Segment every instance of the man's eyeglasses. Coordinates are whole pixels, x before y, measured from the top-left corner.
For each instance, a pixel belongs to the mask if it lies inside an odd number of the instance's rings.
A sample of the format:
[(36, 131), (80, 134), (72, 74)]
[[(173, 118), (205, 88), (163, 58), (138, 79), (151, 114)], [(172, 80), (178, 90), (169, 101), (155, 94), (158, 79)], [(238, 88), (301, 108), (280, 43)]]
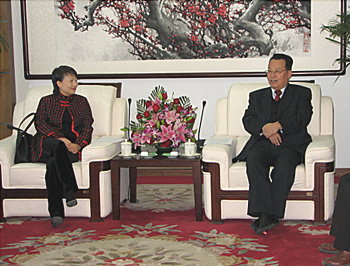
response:
[(264, 72), (268, 75), (270, 75), (274, 74), (278, 75), (282, 74), (283, 71), (287, 71), (287, 69), (283, 69), (285, 70), (274, 70), (276, 71), (271, 70), (267, 70)]

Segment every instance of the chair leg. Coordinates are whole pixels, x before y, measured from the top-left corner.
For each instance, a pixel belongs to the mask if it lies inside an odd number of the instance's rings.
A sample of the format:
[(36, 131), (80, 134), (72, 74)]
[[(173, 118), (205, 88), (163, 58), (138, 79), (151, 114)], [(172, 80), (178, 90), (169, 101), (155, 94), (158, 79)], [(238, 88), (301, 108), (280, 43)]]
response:
[(111, 170), (110, 163), (110, 161), (104, 161), (102, 162), (91, 162), (89, 166), (90, 168), (90, 184), (89, 193), (90, 203), (91, 217), (90, 222), (102, 222), (103, 220), (100, 215), (100, 188), (99, 175), (101, 171)]
[(4, 218), (4, 212), (3, 201), (5, 197), (5, 191), (3, 190), (2, 181), (2, 177), (1, 172), (2, 174), (1, 167), (1, 163), (0, 165), (0, 193), (1, 193), (0, 196), (0, 201), (1, 199), (0, 206), (0, 222), (6, 222), (6, 218)]
[(212, 219), (211, 223), (214, 224), (222, 224), (224, 223), (222, 219), (221, 218), (221, 203), (222, 197), (218, 194), (221, 194), (220, 183), (220, 171), (219, 164), (217, 163), (208, 163), (204, 162), (203, 165), (203, 171), (205, 172), (209, 172), (211, 176), (211, 203)]
[(324, 185), (325, 179), (325, 173), (334, 171), (334, 162), (329, 162), (331, 163), (316, 163), (314, 167), (314, 176), (315, 184), (314, 193), (315, 195), (319, 195), (319, 197), (315, 198), (314, 201), (315, 207), (314, 222), (320, 224), (324, 224), (328, 222), (324, 220), (325, 200), (325, 189)]

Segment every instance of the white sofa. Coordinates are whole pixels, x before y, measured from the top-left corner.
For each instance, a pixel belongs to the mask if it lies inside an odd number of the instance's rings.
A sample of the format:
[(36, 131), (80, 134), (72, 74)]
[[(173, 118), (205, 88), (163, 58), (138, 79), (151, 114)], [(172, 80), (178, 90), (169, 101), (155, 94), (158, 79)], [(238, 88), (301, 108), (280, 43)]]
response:
[[(64, 209), (66, 216), (90, 217), (92, 221), (100, 221), (112, 212), (112, 199), (111, 182), (110, 159), (120, 152), (120, 144), (126, 136), (120, 129), (126, 126), (127, 120), (127, 105), (125, 99), (116, 97), (120, 94), (120, 87), (96, 85), (80, 85), (76, 93), (87, 97), (94, 117), (92, 143), (84, 148), (82, 152), (82, 160), (73, 164), (79, 190), (76, 194), (79, 203), (76, 207)], [(0, 219), (4, 221), (4, 217), (23, 216), (49, 216), (47, 202), (47, 195), (45, 181), (46, 164), (42, 163), (26, 163), (14, 164), (15, 144), (17, 132), (15, 130), (11, 136), (0, 141), (0, 170), (1, 196)], [(25, 100), (16, 104), (13, 117), (13, 124), (17, 127), (25, 115), (35, 111), (42, 96), (51, 94), (53, 89), (50, 85), (31, 88), (26, 96)], [(128, 186), (127, 169), (123, 169), (121, 183), (121, 201), (127, 197)], [(33, 125), (28, 132), (35, 134), (35, 129)]]
[[(216, 112), (215, 135), (207, 140), (202, 152), (203, 158), (204, 198), (205, 215), (214, 223), (221, 223), (223, 219), (247, 219), (252, 218), (247, 213), (249, 183), (246, 173), (246, 162), (232, 163), (232, 158), (240, 153), (250, 136), (245, 130), (242, 123), (242, 118), (248, 105), (249, 92), (270, 86), (266, 83), (238, 83), (231, 86), (227, 97), (218, 100), (216, 106)], [(297, 83), (312, 89), (312, 95), (313, 115), (308, 130), (313, 140), (306, 150), (305, 164), (297, 165), (295, 181), (288, 198), (284, 219), (291, 219), (310, 220), (323, 223), (332, 217), (334, 205), (334, 176), (335, 142), (333, 130), (333, 103), (330, 97), (321, 95), (321, 89), (318, 84), (308, 83)]]

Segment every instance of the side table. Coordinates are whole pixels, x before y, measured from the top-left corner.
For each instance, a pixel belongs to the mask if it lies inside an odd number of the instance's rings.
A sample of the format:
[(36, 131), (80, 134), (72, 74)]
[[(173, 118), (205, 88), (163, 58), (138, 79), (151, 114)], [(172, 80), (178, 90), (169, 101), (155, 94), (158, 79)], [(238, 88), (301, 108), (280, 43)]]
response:
[(130, 202), (136, 202), (137, 167), (191, 167), (193, 176), (194, 193), (195, 205), (196, 221), (203, 221), (202, 196), (202, 185), (201, 162), (201, 158), (170, 158), (159, 156), (150, 159), (134, 158), (124, 158), (117, 155), (111, 161), (112, 196), (113, 206), (113, 220), (120, 220), (120, 168), (129, 168), (130, 190)]

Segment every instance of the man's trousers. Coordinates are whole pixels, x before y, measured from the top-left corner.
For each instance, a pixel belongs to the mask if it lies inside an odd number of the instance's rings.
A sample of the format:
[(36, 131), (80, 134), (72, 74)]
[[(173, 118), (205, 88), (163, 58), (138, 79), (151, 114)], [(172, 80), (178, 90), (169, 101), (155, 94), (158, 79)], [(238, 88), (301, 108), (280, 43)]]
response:
[(342, 176), (339, 184), (337, 196), (335, 206), (331, 228), (330, 233), (333, 236), (335, 236), (334, 247), (338, 249), (343, 250), (350, 251), (350, 173)]
[[(250, 185), (249, 192), (248, 215), (255, 217), (259, 217), (261, 213), (266, 213), (271, 214), (280, 219), (284, 217), (286, 201), (290, 190), (294, 182), (296, 166), (301, 163), (302, 159), (301, 154), (290, 148), (282, 144), (279, 146), (272, 144), (270, 140), (262, 137), (253, 146), (249, 152), (247, 158), (247, 173)], [(273, 168), (270, 179), (270, 167), (273, 166)]]

